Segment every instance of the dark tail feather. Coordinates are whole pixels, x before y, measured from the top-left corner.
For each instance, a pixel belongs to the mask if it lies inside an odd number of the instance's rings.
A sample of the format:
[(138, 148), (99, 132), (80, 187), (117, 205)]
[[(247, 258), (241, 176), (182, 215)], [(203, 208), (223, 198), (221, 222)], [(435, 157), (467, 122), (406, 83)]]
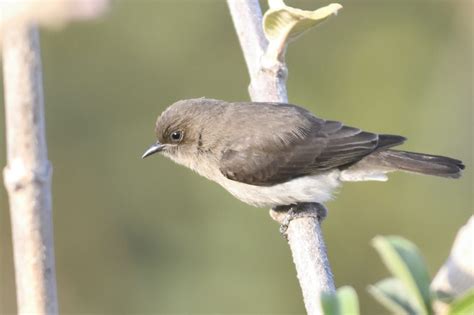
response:
[(405, 171), (436, 176), (452, 178), (458, 178), (461, 176), (461, 172), (465, 167), (462, 162), (462, 161), (447, 157), (418, 153), (394, 150), (388, 150), (379, 152), (383, 157), (385, 163), (394, 168)]

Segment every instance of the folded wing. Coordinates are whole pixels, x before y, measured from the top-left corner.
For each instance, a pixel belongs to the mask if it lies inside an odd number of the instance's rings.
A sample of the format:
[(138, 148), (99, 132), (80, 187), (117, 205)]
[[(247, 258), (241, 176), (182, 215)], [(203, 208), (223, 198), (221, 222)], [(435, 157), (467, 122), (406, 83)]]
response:
[(335, 168), (341, 168), (352, 164), (378, 149), (390, 147), (401, 143), (406, 139), (400, 136), (384, 135), (379, 135), (351, 127), (345, 126), (341, 123), (336, 121), (325, 121), (313, 116), (307, 111), (297, 111), (297, 115), (311, 115), (302, 119), (305, 123), (283, 131), (273, 130), (267, 134), (261, 135), (257, 142), (247, 141), (228, 146), (226, 150), (222, 155), (220, 162), (222, 174), (229, 179), (253, 185), (264, 186), (269, 186), (284, 182), (295, 178), (311, 174), (315, 174)]

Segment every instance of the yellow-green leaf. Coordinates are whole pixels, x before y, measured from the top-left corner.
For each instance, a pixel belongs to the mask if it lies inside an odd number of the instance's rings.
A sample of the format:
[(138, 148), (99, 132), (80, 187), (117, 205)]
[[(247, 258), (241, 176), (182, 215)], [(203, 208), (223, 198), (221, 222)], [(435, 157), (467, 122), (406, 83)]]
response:
[(342, 8), (342, 4), (334, 3), (314, 11), (302, 10), (288, 6), (281, 0), (269, 0), (270, 9), (265, 14), (263, 18), (263, 27), (265, 35), (269, 41), (277, 40), (285, 43), (295, 38), (311, 28), (323, 22), (332, 15), (336, 15), (338, 11)]
[(399, 279), (395, 278), (388, 278), (379, 282), (374, 285), (369, 286), (368, 290), (370, 294), (394, 314), (403, 315), (415, 315), (420, 314), (416, 311), (417, 307), (404, 285)]
[(450, 308), (449, 315), (459, 315), (474, 314), (474, 289), (471, 289), (471, 290), (461, 297), (457, 299), (450, 304)]
[(417, 248), (414, 244), (403, 238), (396, 236), (389, 236), (385, 237), (379, 236), (374, 238), (372, 243), (380, 255), (384, 263), (394, 276), (402, 282), (408, 293), (414, 300), (417, 314), (432, 314), (431, 303), (431, 295), (429, 287), (430, 279), (425, 265)]
[(360, 314), (359, 310), (359, 306), (357, 294), (352, 287), (345, 286), (338, 289), (336, 293), (331, 294), (323, 293), (321, 297), (321, 302), (324, 314), (327, 315), (345, 315), (347, 314), (356, 315)]

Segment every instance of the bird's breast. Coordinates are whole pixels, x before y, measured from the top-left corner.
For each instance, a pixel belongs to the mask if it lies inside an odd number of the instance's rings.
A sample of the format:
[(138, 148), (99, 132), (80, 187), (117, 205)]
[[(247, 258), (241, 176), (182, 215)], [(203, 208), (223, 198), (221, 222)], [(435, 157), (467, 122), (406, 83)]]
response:
[(282, 183), (270, 186), (263, 186), (251, 185), (229, 179), (220, 172), (218, 165), (219, 162), (210, 154), (187, 154), (179, 151), (172, 154), (165, 154), (175, 162), (189, 168), (208, 179), (218, 183), (238, 199), (253, 206), (260, 207), (272, 207), (282, 205), (287, 205), (304, 202), (314, 202), (323, 203), (331, 199), (334, 191), (340, 186), (340, 171), (336, 169), (327, 172), (306, 176), (296, 178)]
[(172, 154), (165, 153), (165, 157), (166, 156), (178, 164), (182, 165), (196, 172), (202, 176), (214, 181), (216, 181), (216, 176), (217, 178), (221, 174), (217, 166), (217, 161), (214, 160), (210, 154), (200, 153), (202, 154), (188, 154), (184, 152), (178, 151)]

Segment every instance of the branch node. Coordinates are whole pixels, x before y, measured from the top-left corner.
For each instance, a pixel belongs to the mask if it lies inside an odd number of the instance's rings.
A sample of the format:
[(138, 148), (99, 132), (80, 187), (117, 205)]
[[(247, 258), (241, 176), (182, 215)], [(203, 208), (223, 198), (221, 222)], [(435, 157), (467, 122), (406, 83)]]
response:
[(4, 182), (5, 186), (9, 192), (16, 192), (33, 185), (36, 184), (42, 185), (50, 183), (52, 172), (52, 168), (51, 164), (48, 160), (47, 162), (42, 168), (38, 168), (34, 170), (28, 169), (23, 165), (19, 163), (12, 163), (8, 165), (4, 168)]

